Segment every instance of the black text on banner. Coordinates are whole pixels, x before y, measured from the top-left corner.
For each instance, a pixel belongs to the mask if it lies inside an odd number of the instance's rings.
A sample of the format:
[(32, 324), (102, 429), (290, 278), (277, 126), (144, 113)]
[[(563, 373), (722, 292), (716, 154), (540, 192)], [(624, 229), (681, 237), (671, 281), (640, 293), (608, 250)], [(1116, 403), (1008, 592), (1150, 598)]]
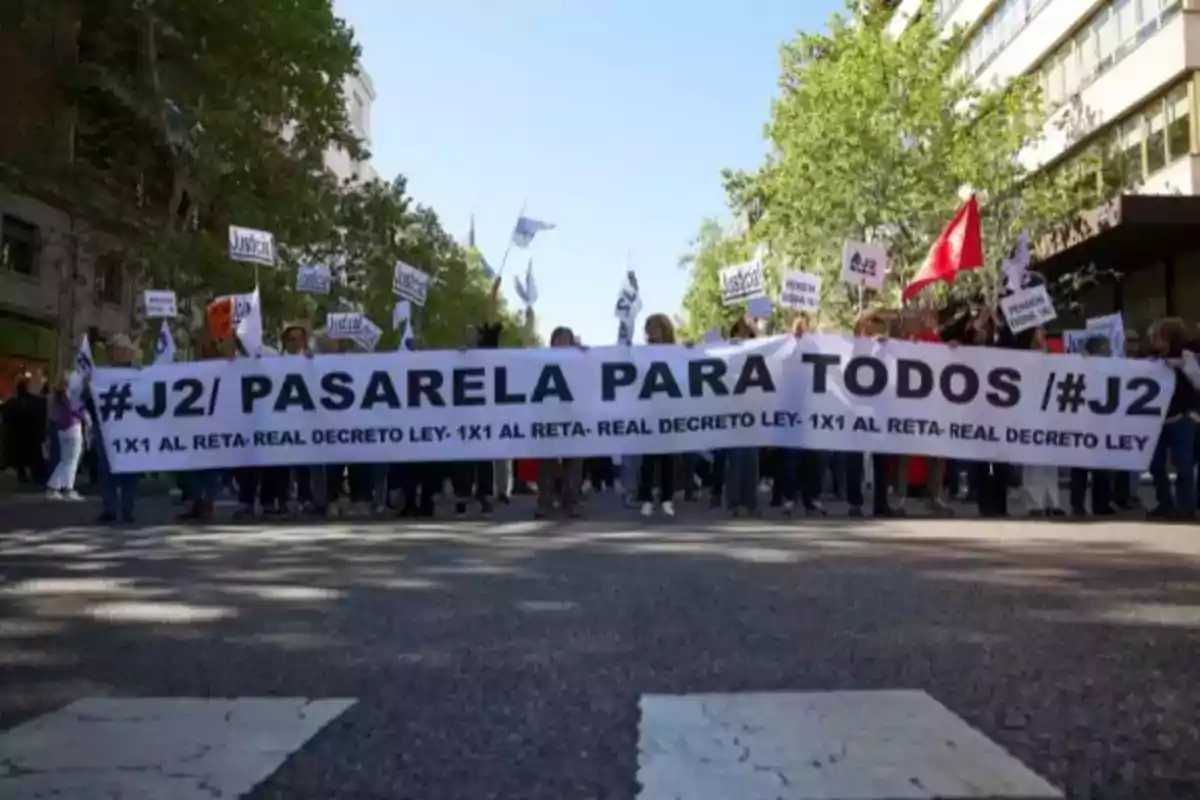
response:
[(1173, 372), (1163, 365), (1142, 361), (868, 340), (816, 334), (799, 339), (780, 337), (732, 345), (418, 352), (254, 359), (162, 365), (139, 370), (98, 369), (91, 384), (111, 465), (116, 472), (304, 464), (601, 456), (767, 446), (923, 455), (1029, 464), (1139, 470), (1148, 466), (1173, 387)]

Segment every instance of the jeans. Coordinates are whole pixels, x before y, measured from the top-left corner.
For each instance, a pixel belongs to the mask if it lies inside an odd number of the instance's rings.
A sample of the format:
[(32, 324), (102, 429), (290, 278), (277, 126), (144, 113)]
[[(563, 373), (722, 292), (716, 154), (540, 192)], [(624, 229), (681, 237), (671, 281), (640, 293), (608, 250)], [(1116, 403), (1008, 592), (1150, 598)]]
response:
[[(660, 490), (659, 500), (664, 503), (673, 501), (675, 477), (675, 454), (648, 454), (641, 456), (640, 461), (638, 488), (638, 501), (644, 503), (651, 502), (653, 498), (653, 488), (657, 485)], [(655, 478), (657, 473), (658, 480), (656, 484)]]
[(59, 431), (56, 437), (58, 445), (58, 459), (54, 470), (48, 481), (48, 489), (62, 491), (74, 491), (77, 472), (83, 449), (82, 425), (76, 424), (64, 430)]
[(641, 456), (631, 455), (627, 455), (622, 457), (619, 474), (625, 491), (629, 492), (634, 490), (638, 484), (640, 474)]
[(577, 509), (580, 496), (580, 488), (582, 481), (582, 461), (578, 459), (547, 459), (538, 461), (539, 470), (538, 479), (538, 496), (537, 503), (539, 512), (546, 513), (552, 510), (554, 497), (559, 497), (561, 510), (569, 513)]
[(1093, 470), (1074, 468), (1070, 470), (1069, 497), (1072, 511), (1085, 512), (1090, 477), (1091, 499), (1091, 509), (1093, 514), (1107, 514), (1112, 512), (1112, 485), (1113, 473), (1106, 470)]
[(786, 501), (795, 503), (798, 499), (806, 509), (812, 507), (821, 496), (825, 462), (823, 452), (790, 448), (779, 451), (779, 466), (776, 481), (780, 486), (781, 496)]
[(972, 462), (970, 475), (971, 485), (975, 492), (980, 515), (984, 517), (1001, 517), (1007, 515), (1007, 496), (1012, 468), (1010, 464), (999, 462)]
[(495, 495), (507, 497), (512, 492), (512, 482), (513, 476), (512, 461), (506, 460), (499, 460), (494, 462), (493, 467), (494, 478), (493, 479)]
[[(1164, 424), (1151, 463), (1151, 468), (1157, 504), (1162, 510), (1192, 513), (1196, 510), (1195, 444), (1197, 425), (1189, 416)], [(1170, 479), (1165, 465), (1168, 451), (1175, 469), (1174, 495), (1172, 495)]]
[[(863, 489), (865, 466), (864, 453), (846, 452), (841, 455), (843, 460), (846, 499), (851, 508), (861, 509), (865, 501)], [(872, 506), (875, 513), (880, 513), (888, 509), (887, 496), (887, 456), (880, 454), (872, 454), (873, 488)]]
[(131, 521), (133, 517), (138, 482), (141, 475), (134, 473), (112, 474), (104, 443), (98, 442), (98, 462), (103, 515), (113, 518), (119, 517), (126, 521)]
[(731, 510), (742, 508), (749, 510), (756, 510), (758, 506), (759, 460), (759, 452), (757, 448), (733, 448), (725, 451), (726, 506)]
[[(494, 461), (466, 461), (455, 465), (452, 481), (456, 498), (461, 503), (473, 497), (480, 500), (485, 500), (491, 497), (494, 486)], [(539, 485), (539, 491), (544, 488)]]

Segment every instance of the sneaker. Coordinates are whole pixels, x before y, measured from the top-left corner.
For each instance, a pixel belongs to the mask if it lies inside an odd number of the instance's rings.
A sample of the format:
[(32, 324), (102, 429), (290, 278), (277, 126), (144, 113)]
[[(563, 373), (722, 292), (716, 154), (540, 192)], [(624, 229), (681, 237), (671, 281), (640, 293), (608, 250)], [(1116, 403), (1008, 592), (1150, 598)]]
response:
[(664, 514), (669, 517), (673, 517), (675, 514), (675, 510), (673, 504), (670, 500), (662, 502), (661, 507)]
[(71, 489), (73, 490), (69, 490), (62, 495), (62, 499), (70, 501), (82, 501), (84, 498), (80, 495), (78, 491)]
[(641, 506), (641, 512), (642, 516), (649, 517), (653, 516), (654, 512), (654, 507), (653, 503), (649, 502), (644, 502)]
[(822, 517), (827, 516), (827, 510), (819, 503), (815, 501), (805, 504), (804, 509), (807, 516)]
[(60, 500), (64, 498), (63, 494), (59, 490), (51, 489), (47, 489), (45, 492), (45, 499), (50, 500)]
[(782, 505), (782, 513), (786, 516), (791, 516), (793, 513), (796, 504), (792, 501), (784, 501)]

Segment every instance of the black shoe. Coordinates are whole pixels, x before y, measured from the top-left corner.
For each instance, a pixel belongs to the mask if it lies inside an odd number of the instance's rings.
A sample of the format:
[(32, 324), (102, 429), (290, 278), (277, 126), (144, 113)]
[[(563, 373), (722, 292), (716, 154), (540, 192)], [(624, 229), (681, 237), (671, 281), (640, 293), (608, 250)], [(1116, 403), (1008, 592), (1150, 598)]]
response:
[(875, 509), (873, 516), (876, 518), (904, 518), (906, 515), (902, 509), (893, 508), (885, 505), (884, 507)]
[(822, 517), (827, 516), (827, 512), (820, 504), (813, 502), (803, 504), (806, 515), (811, 516)]
[(498, 502), (504, 505), (509, 505), (511, 501), (507, 494), (500, 494), (497, 498)]
[(465, 502), (456, 502), (455, 505), (454, 512), (456, 516), (465, 516), (467, 512), (467, 507)]
[(480, 508), (481, 514), (490, 515), (494, 510), (493, 504), (486, 498), (480, 498)]
[(864, 513), (862, 508), (857, 506), (851, 506), (848, 511), (848, 515), (853, 518), (860, 518), (864, 517)]
[(1028, 515), (1030, 518), (1037, 519), (1046, 518), (1048, 515), (1048, 511), (1041, 509), (1030, 509)]
[(114, 524), (117, 520), (117, 515), (107, 512), (103, 512), (97, 517), (96, 523), (106, 525)]

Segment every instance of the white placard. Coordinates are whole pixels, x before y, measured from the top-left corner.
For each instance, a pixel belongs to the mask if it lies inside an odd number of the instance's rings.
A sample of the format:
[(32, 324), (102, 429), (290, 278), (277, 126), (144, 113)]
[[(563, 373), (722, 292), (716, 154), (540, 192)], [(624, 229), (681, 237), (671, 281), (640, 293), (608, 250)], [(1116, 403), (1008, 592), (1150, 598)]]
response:
[(367, 319), (363, 314), (356, 312), (337, 312), (326, 314), (326, 337), (333, 340), (348, 339), (354, 339), (363, 333)]
[(719, 271), (719, 280), (721, 285), (723, 305), (728, 306), (739, 304), (755, 297), (766, 296), (766, 285), (762, 261), (755, 259), (750, 261), (726, 267)]
[(401, 261), (397, 261), (394, 270), (393, 290), (395, 297), (410, 300), (415, 306), (424, 307), (427, 297), (430, 278), (426, 273)]
[(143, 304), (146, 317), (152, 319), (173, 318), (177, 317), (177, 302), (176, 293), (172, 290), (146, 290), (143, 294)]
[(372, 320), (364, 316), (362, 319), (360, 330), (356, 335), (352, 337), (355, 343), (363, 349), (369, 352), (373, 352), (376, 348), (379, 342), (383, 332), (381, 328), (375, 324)]
[(1012, 294), (1001, 299), (1001, 308), (1010, 329), (1015, 334), (1043, 325), (1056, 319), (1057, 313), (1045, 285), (1037, 285)]
[(821, 281), (820, 276), (793, 270), (783, 273), (781, 282), (780, 305), (792, 309), (805, 312), (818, 310), (820, 305)]
[(276, 255), (274, 234), (268, 232), (235, 226), (229, 226), (229, 258), (235, 261), (254, 263), (270, 266), (275, 265)]
[(886, 248), (879, 244), (848, 241), (844, 243), (843, 253), (842, 276), (844, 282), (852, 286), (863, 286), (875, 290), (882, 289), (888, 269), (888, 258)]
[(1106, 337), (1110, 343), (1111, 355), (1118, 357), (1125, 357), (1125, 343), (1126, 339), (1123, 318), (1120, 313), (1114, 313), (1103, 316), (1087, 319), (1085, 323), (1086, 329), (1095, 335)]
[(767, 447), (934, 456), (1008, 463), (1141, 471), (1149, 464), (1174, 387), (1175, 371), (1162, 363), (1135, 359), (1093, 358), (994, 348), (947, 348), (915, 343), (812, 334), (715, 345), (476, 350), (317, 356), (311, 359), (250, 359), (157, 365), (138, 369), (97, 368), (91, 383), (110, 463), (116, 473), (324, 463), (371, 463), (583, 457)]
[(317, 294), (329, 294), (331, 290), (332, 279), (330, 267), (323, 265), (312, 265), (302, 267), (298, 270), (296, 288), (298, 292)]

